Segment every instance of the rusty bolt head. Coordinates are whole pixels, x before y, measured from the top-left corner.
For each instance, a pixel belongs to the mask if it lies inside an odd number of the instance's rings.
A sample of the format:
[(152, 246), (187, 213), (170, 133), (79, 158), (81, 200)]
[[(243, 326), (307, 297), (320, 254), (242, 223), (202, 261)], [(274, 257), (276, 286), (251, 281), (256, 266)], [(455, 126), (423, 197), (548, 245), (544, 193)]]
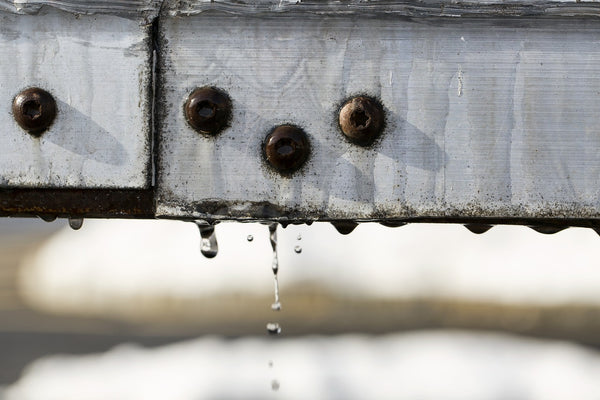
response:
[(292, 172), (301, 167), (308, 157), (310, 151), (310, 147), (307, 135), (301, 128), (291, 125), (281, 125), (274, 128), (267, 136), (264, 142), (264, 153), (267, 160), (271, 166), (281, 172)]
[(19, 126), (33, 135), (38, 136), (48, 129), (54, 120), (56, 115), (56, 103), (52, 95), (43, 89), (37, 88), (30, 88), (21, 92), (14, 98), (12, 107), (13, 117)]
[(382, 130), (384, 125), (384, 113), (383, 108), (379, 102), (374, 99), (363, 96), (358, 96), (347, 101), (342, 107), (339, 113), (339, 122), (341, 130), (348, 139), (354, 143), (365, 146), (370, 144), (378, 137)]
[(211, 135), (216, 135), (228, 126), (231, 115), (231, 101), (228, 95), (222, 90), (212, 87), (203, 87), (195, 90), (190, 94), (184, 106), (185, 116), (189, 125), (198, 132)]

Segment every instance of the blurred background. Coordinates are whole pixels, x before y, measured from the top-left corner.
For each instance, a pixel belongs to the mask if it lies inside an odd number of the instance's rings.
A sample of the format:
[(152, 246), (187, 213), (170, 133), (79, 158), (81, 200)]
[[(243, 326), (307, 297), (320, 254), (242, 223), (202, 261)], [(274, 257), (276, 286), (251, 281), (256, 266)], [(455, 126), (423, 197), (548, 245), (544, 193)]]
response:
[[(271, 311), (274, 295), (271, 248), (268, 227), (260, 224), (222, 223), (215, 227), (220, 252), (211, 260), (200, 255), (200, 236), (194, 223), (171, 221), (86, 220), (79, 231), (71, 230), (63, 219), (50, 223), (32, 219), (0, 219), (0, 399), (408, 399), (600, 399), (600, 237), (591, 229), (572, 228), (547, 236), (525, 227), (498, 226), (479, 236), (461, 226), (416, 224), (391, 229), (377, 224), (362, 224), (345, 237), (327, 223), (278, 228), (279, 275), (282, 310)], [(268, 335), (265, 324), (279, 322), (281, 335)]]

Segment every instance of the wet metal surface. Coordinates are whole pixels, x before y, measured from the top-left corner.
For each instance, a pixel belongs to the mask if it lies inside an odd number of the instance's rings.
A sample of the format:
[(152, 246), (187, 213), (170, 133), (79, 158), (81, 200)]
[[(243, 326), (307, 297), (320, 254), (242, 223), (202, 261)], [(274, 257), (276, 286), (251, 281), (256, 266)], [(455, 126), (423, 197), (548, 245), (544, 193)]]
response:
[[(246, 16), (202, 12), (192, 15), (163, 13), (158, 34), (159, 46), (164, 55), (160, 63), (157, 186), (157, 215), (170, 218), (258, 219), (266, 214), (278, 219), (299, 220), (413, 221), (419, 219), (468, 221), (472, 218), (590, 220), (600, 218), (600, 152), (600, 136), (594, 134), (600, 124), (600, 97), (597, 71), (600, 64), (600, 26), (592, 19), (492, 18), (407, 20), (399, 18), (305, 15), (301, 18)], [(235, 102), (231, 126), (217, 137), (205, 138), (193, 131), (181, 116), (180, 104), (193, 86), (216, 86), (226, 91)], [(265, 132), (282, 123), (300, 125), (310, 138), (311, 155), (299, 171), (288, 177), (273, 170), (260, 154)], [(340, 134), (339, 106), (359, 93), (377, 100), (385, 107), (385, 130), (369, 147), (357, 146)], [(202, 27), (202, 41), (185, 40), (196, 33)], [(357, 126), (368, 125), (369, 117), (364, 113)], [(225, 26), (232, 34), (222, 35)]]
[[(424, 221), (479, 223), (524, 221), (542, 231), (579, 223), (595, 226), (600, 214), (600, 188), (596, 186), (600, 168), (600, 139), (595, 133), (600, 123), (600, 96), (597, 71), (600, 64), (600, 29), (594, 16), (600, 16), (598, 4), (571, 1), (549, 2), (515, 1), (503, 6), (480, 1), (415, 3), (410, 1), (328, 2), (224, 1), (220, 2), (135, 0), (125, 5), (113, 0), (92, 2), (42, 0), (33, 5), (0, 0), (0, 55), (22, 61), (26, 66), (0, 75), (10, 97), (1, 102), (0, 125), (8, 127), (1, 143), (6, 155), (0, 159), (0, 185), (26, 195), (23, 203), (11, 203), (13, 194), (3, 196), (5, 214), (33, 214), (53, 218), (55, 214), (149, 216), (185, 219), (269, 219), (283, 223), (311, 221), (378, 221), (390, 224)], [(58, 116), (42, 137), (25, 136), (10, 112), (13, 96), (25, 87), (43, 87), (55, 97)], [(296, 166), (265, 162), (265, 133), (278, 125), (298, 124), (310, 138), (310, 157)], [(153, 206), (138, 207), (137, 202), (99, 205), (60, 196), (70, 190), (99, 189), (93, 196), (151, 187), (155, 190), (144, 199)], [(55, 50), (55, 56), (29, 51), (18, 39), (36, 41), (36, 49)], [(36, 187), (62, 199), (34, 202)], [(194, 102), (197, 87), (216, 92)], [(147, 17), (157, 15), (160, 7), (164, 11), (151, 27)], [(340, 109), (341, 103), (359, 95), (360, 100)], [(30, 69), (30, 60), (50, 59)], [(181, 109), (192, 91), (187, 113)], [(339, 128), (349, 133), (350, 140), (344, 140)], [(70, 85), (73, 78), (87, 85)], [(215, 101), (214, 93), (228, 93)], [(83, 53), (81, 58), (62, 56)]]
[[(38, 14), (29, 15), (24, 11), (36, 7), (21, 4), (24, 13), (6, 12), (0, 0), (0, 123), (2, 130), (0, 145), (3, 153), (0, 159), (0, 188), (30, 187), (93, 189), (110, 188), (145, 189), (151, 183), (152, 69), (152, 43), (150, 26), (139, 23), (144, 19), (140, 14), (138, 21), (111, 15), (75, 15), (50, 6)], [(42, 2), (35, 3), (67, 7), (69, 2)], [(78, 2), (82, 8), (93, 3), (98, 7), (99, 1), (89, 2)], [(127, 5), (120, 2), (124, 10), (135, 4)], [(13, 5), (14, 12), (20, 5)]]

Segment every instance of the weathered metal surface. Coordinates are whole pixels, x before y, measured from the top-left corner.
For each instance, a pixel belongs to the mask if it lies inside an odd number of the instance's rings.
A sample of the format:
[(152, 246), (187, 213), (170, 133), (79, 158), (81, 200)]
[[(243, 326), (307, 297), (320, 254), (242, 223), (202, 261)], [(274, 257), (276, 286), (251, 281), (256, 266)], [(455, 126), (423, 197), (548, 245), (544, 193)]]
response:
[[(3, 11), (8, 3), (4, 1), (0, 11), (0, 124), (3, 130), (0, 136), (0, 187), (89, 188), (149, 188), (151, 175), (152, 51), (151, 26), (143, 25), (141, 18), (125, 18), (113, 15), (78, 15), (50, 7), (39, 9), (36, 15), (24, 15)], [(56, 116), (50, 128), (39, 137), (30, 135), (18, 125), (11, 110), (15, 96), (29, 87), (38, 87), (50, 93), (56, 101)], [(34, 2), (37, 6), (62, 2)], [(29, 4), (19, 3), (28, 10)]]
[(575, 0), (464, 0), (460, 1), (452, 0), (343, 0), (339, 1), (331, 0), (231, 0), (166, 0), (162, 8), (172, 16), (187, 16), (216, 11), (237, 15), (255, 15), (293, 13), (302, 13), (306, 16), (313, 15), (356, 15), (364, 17), (372, 15), (388, 15), (414, 17), (473, 17), (484, 16), (488, 17), (557, 16), (600, 16), (600, 5), (598, 0), (585, 1)]
[[(546, 233), (566, 225), (597, 227), (600, 220), (600, 73), (600, 1), (374, 0), (370, 1), (190, 0), (0, 0), (0, 137), (0, 215), (156, 216), (168, 218), (269, 219), (283, 222), (321, 220), (341, 222), (375, 220), (398, 225), (408, 222), (468, 222), (474, 230), (498, 223), (526, 224)], [(11, 109), (16, 94), (32, 86), (47, 90), (57, 101), (57, 118), (39, 138), (19, 126)], [(344, 137), (344, 120), (339, 114), (346, 100), (363, 95), (383, 105), (384, 129), (365, 141)], [(297, 126), (307, 134), (307, 159), (291, 169), (275, 167), (266, 155), (265, 137), (278, 126)], [(228, 93), (227, 112), (217, 130), (189, 126), (196, 116), (211, 119), (209, 108), (191, 107), (198, 115), (186, 115), (185, 102), (195, 89), (210, 86)], [(152, 51), (158, 56), (157, 95), (153, 98)], [(157, 181), (152, 191), (152, 156), (157, 158)], [(152, 154), (152, 121), (157, 125), (156, 154)], [(366, 116), (355, 120), (356, 129), (369, 124)]]
[(107, 14), (129, 18), (140, 21), (139, 23), (148, 24), (155, 18), (163, 0), (0, 0), (0, 12), (8, 12), (20, 14), (37, 14), (44, 10), (51, 9), (58, 9), (76, 15)]
[[(197, 15), (172, 17), (165, 13), (160, 22), (159, 153), (157, 176), (157, 212), (159, 216), (182, 217), (355, 220), (416, 219), (424, 218), (463, 221), (475, 217), (506, 219), (587, 219), (600, 217), (600, 34), (600, 25), (596, 19), (494, 18), (436, 18), (410, 19), (353, 15), (261, 14), (257, 17), (203, 9), (224, 7), (196, 2)], [(198, 86), (217, 86), (228, 92), (234, 105), (231, 126), (217, 137), (202, 137), (187, 126), (181, 109), (188, 93)], [(311, 156), (301, 170), (290, 176), (281, 176), (264, 163), (260, 149), (266, 133), (283, 122), (298, 125), (306, 131), (311, 144)], [(367, 149), (345, 141), (339, 130), (337, 113), (343, 101), (357, 94), (369, 95), (383, 103), (387, 122), (380, 138)]]

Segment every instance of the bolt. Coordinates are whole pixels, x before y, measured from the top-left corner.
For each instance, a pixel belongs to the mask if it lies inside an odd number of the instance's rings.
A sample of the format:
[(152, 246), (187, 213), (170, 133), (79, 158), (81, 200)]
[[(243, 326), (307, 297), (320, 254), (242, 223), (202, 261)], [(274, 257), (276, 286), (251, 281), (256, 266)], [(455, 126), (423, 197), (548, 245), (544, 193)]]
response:
[(46, 130), (47, 130), (54, 120), (56, 115), (56, 103), (52, 95), (43, 89), (35, 88), (29, 88), (21, 92), (14, 98), (12, 107), (13, 117), (20, 127), (35, 136), (39, 136)]
[(212, 87), (203, 87), (194, 90), (189, 96), (184, 107), (185, 116), (188, 123), (195, 130), (203, 134), (216, 135), (228, 126), (231, 118), (231, 100), (225, 92), (219, 89)]
[(384, 124), (384, 113), (382, 105), (376, 100), (369, 97), (362, 96), (358, 96), (347, 101), (342, 107), (339, 113), (339, 122), (341, 130), (348, 139), (354, 143), (359, 145), (366, 146), (372, 143), (382, 131)]
[(307, 135), (301, 128), (291, 125), (281, 125), (274, 128), (266, 137), (264, 143), (264, 153), (267, 160), (271, 166), (281, 172), (292, 172), (301, 167), (308, 157), (310, 151), (310, 147)]

